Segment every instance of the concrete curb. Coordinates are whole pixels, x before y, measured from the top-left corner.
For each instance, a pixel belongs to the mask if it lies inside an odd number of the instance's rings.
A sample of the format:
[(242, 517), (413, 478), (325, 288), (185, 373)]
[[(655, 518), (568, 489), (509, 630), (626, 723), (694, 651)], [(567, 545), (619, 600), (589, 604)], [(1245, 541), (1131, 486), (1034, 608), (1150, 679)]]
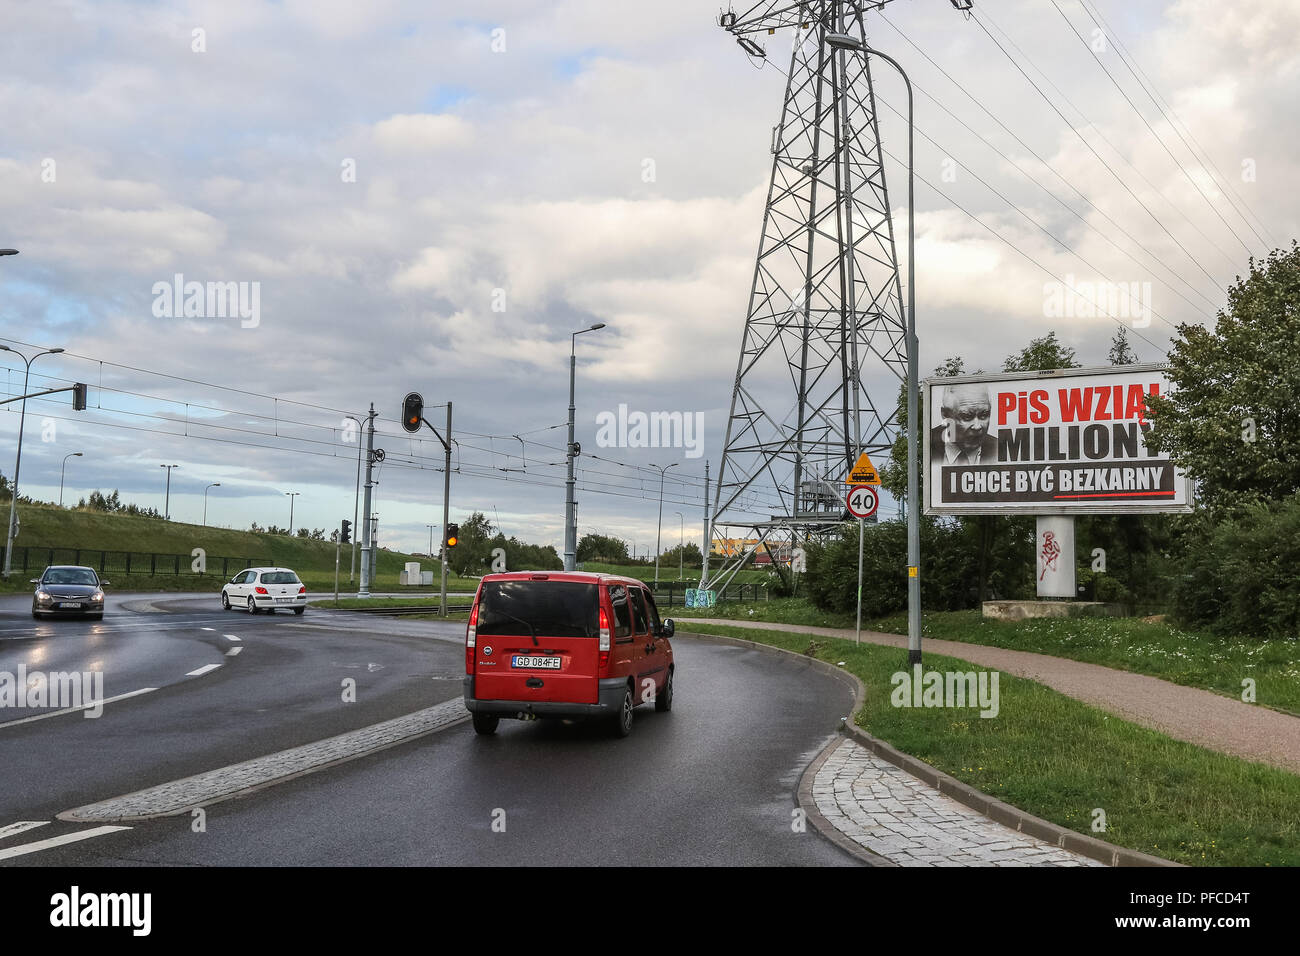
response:
[[(986, 794), (871, 735), (857, 726), (854, 721), (865, 700), (865, 687), (854, 674), (819, 659), (763, 643), (725, 636), (679, 630), (676, 634), (786, 655), (809, 662), (818, 669), (852, 681), (855, 695), (851, 713), (841, 720), (839, 731), (881, 758), (905, 771), (952, 799), (1014, 830), (1110, 866), (1182, 867), (1178, 863), (1138, 851), (1113, 845), (1044, 820)], [(808, 804), (804, 803), (804, 787), (809, 775), (806, 770), (799, 784), (800, 804), (817, 827), (837, 845), (845, 845), (831, 833), (848, 840), (818, 813), (814, 816), (815, 805), (811, 805), (811, 782), (808, 782)], [(820, 769), (834, 744), (823, 750), (813, 762)]]

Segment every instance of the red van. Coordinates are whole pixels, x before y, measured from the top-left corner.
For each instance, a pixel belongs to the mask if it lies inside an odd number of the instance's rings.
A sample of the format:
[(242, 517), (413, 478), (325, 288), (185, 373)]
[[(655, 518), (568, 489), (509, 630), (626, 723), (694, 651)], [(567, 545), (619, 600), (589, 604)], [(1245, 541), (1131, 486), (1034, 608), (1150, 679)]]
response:
[(674, 663), (670, 639), (674, 632), (674, 622), (660, 619), (652, 594), (640, 580), (618, 576), (577, 572), (512, 572), (483, 576), (475, 597), (466, 633), (464, 699), (478, 734), (494, 734), (501, 717), (528, 720), (544, 717), (608, 717), (618, 737), (630, 734), (635, 706), (653, 701), (656, 711), (667, 712), (672, 707)]

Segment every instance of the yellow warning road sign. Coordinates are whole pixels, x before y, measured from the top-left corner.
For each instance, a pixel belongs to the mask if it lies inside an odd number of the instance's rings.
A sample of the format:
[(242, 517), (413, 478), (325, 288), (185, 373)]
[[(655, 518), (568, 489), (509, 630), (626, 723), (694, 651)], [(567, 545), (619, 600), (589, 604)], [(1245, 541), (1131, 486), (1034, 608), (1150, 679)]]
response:
[(845, 484), (854, 485), (866, 484), (880, 486), (881, 480), (877, 471), (865, 451), (858, 458), (849, 475), (845, 480)]

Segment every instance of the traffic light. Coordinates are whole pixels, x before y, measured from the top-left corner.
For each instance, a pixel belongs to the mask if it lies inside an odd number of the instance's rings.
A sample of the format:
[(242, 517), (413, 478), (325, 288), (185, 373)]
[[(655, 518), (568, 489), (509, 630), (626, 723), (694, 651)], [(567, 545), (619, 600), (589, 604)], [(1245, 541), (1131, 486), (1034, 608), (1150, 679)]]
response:
[(81, 411), (86, 409), (87, 405), (86, 399), (87, 387), (86, 383), (74, 383), (73, 392), (73, 406), (74, 410)]
[(346, 544), (351, 543), (351, 522), (345, 518), (341, 523), (340, 536), (340, 544)]
[(423, 397), (418, 393), (412, 392), (405, 397), (403, 405), (403, 429), (413, 433), (419, 431), (423, 417)]
[(454, 549), (458, 543), (459, 535), (458, 524), (450, 523), (447, 528), (444, 544), (447, 549)]

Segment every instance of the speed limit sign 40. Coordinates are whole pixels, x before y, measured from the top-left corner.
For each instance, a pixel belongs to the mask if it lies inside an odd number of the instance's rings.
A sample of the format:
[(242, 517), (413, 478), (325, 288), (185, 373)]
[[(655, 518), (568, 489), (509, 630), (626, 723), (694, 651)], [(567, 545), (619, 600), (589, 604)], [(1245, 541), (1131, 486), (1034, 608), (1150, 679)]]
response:
[(849, 489), (846, 500), (847, 508), (852, 516), (865, 520), (876, 512), (879, 502), (878, 494), (874, 486), (867, 485), (856, 485)]

